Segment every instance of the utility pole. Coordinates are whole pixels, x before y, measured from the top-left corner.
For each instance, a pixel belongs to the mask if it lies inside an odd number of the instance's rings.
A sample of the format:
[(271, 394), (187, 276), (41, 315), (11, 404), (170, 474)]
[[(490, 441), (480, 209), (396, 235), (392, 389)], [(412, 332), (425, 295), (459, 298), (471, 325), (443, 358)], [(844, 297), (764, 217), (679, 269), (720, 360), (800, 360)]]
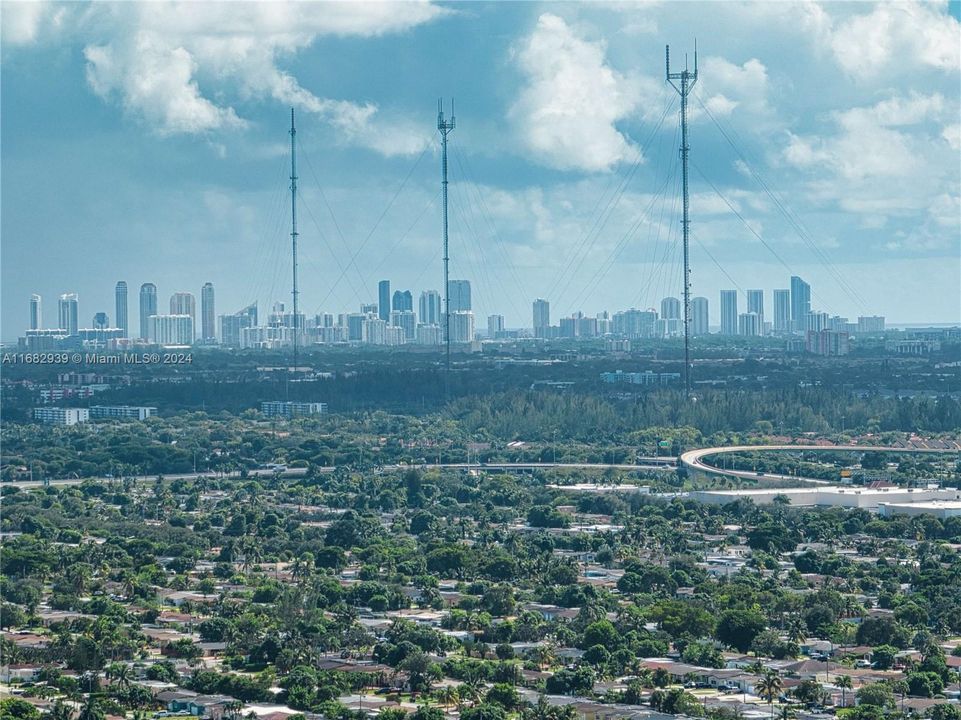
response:
[(451, 104), (451, 116), (449, 122), (445, 121), (443, 106), (443, 100), (439, 98), (437, 126), (442, 138), (442, 184), (443, 206), (443, 252), (444, 274), (444, 301), (446, 356), (447, 390), (449, 395), (449, 379), (451, 359), (451, 352), (449, 290), (449, 252), (448, 229), (448, 166), (447, 155), (448, 135), (455, 129), (455, 119), (452, 99)]
[[(294, 118), (294, 109), (291, 107), (291, 125), (290, 129), (291, 145), (291, 214), (292, 228), (291, 233), (292, 255), (292, 289), (293, 311), (293, 364), (295, 372), (298, 364), (298, 337), (299, 333), (298, 310), (299, 291), (298, 286), (298, 264), (297, 249), (298, 239), (296, 206), (297, 186), (296, 159), (296, 132)], [(289, 401), (289, 378), (290, 372), (288, 372), (287, 400)]]
[(685, 386), (687, 397), (692, 397), (690, 349), (690, 324), (691, 320), (690, 299), (689, 226), (688, 154), (689, 156), (687, 104), (689, 92), (696, 82), (698, 76), (696, 43), (695, 41), (694, 62), (694, 72), (688, 70), (686, 57), (684, 71), (672, 73), (670, 66), (670, 55), (669, 46), (666, 46), (666, 79), (678, 93), (681, 99), (681, 123), (682, 137), (680, 150), (682, 162), (683, 214), (682, 224), (683, 236), (683, 293), (684, 315)]

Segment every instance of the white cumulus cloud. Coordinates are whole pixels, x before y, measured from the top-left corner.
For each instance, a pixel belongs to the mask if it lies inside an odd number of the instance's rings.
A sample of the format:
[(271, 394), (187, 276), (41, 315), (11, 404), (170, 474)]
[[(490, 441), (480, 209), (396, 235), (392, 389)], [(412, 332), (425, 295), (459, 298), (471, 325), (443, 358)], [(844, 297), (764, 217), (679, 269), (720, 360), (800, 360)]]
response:
[(626, 77), (608, 65), (605, 55), (605, 44), (601, 41), (592, 42), (579, 36), (561, 17), (547, 13), (541, 15), (534, 30), (514, 49), (514, 60), (527, 80), (509, 114), (524, 143), (538, 161), (555, 168), (567, 170), (603, 171), (622, 161), (635, 159), (638, 149), (615, 125), (638, 108), (645, 85), (640, 79)]
[(837, 204), (849, 212), (875, 215), (883, 224), (883, 217), (927, 210), (930, 217), (943, 226), (945, 202), (931, 203), (931, 197), (937, 197), (944, 187), (957, 187), (959, 160), (958, 153), (944, 146), (942, 123), (953, 110), (940, 94), (894, 95), (869, 106), (856, 107), (833, 113), (834, 133), (801, 135), (789, 134), (783, 157), (787, 163), (809, 174), (808, 189), (815, 201)]
[(337, 129), (343, 141), (366, 146), (385, 155), (409, 154), (422, 148), (422, 140), (403, 124), (383, 122), (376, 104), (321, 97), (300, 85), (297, 79), (283, 69), (281, 61), (315, 42), (318, 37), (332, 35), (369, 37), (405, 31), (449, 12), (427, 1), (398, 2), (230, 3), (157, 2), (111, 3), (81, 7), (37, 5), (15, 11), (10, 35), (23, 45), (41, 39), (45, 26), (64, 25), (59, 13), (73, 11), (75, 16), (70, 29), (85, 44), (86, 76), (92, 90), (106, 100), (117, 100), (129, 115), (141, 120), (161, 135), (208, 133), (242, 127), (245, 123), (235, 106), (242, 102), (273, 100), (319, 115)]
[(880, 2), (873, 6), (870, 12), (856, 14), (838, 23), (831, 34), (830, 44), (838, 64), (852, 76), (863, 79), (871, 79), (883, 76), (895, 65), (918, 65), (932, 67), (945, 71), (957, 71), (961, 62), (961, 23), (943, 11), (945, 4), (932, 2)]

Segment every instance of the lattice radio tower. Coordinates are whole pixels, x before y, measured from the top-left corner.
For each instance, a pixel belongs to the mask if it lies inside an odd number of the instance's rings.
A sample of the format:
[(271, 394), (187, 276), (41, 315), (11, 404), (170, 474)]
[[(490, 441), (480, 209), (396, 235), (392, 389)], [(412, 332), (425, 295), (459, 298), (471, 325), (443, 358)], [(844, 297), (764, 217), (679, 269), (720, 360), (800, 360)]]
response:
[(449, 301), (449, 250), (448, 227), (448, 164), (447, 155), (448, 135), (455, 129), (455, 121), (453, 99), (451, 103), (451, 114), (449, 122), (445, 120), (443, 105), (443, 99), (438, 99), (438, 111), (437, 128), (441, 134), (442, 144), (442, 184), (443, 206), (443, 253), (444, 275), (444, 304), (445, 326), (446, 360), (446, 368), (449, 382), (449, 376), (451, 360), (450, 310)]
[(671, 73), (669, 44), (666, 48), (666, 79), (678, 93), (681, 99), (681, 124), (682, 136), (680, 150), (682, 162), (683, 212), (682, 226), (683, 234), (683, 295), (684, 317), (685, 386), (688, 397), (692, 395), (690, 348), (690, 325), (691, 319), (690, 298), (689, 226), (688, 158), (689, 154), (687, 105), (689, 92), (696, 82), (698, 76), (696, 40), (695, 43), (693, 72), (688, 69), (686, 54), (684, 71)]
[[(290, 146), (291, 150), (291, 172), (290, 176), (291, 186), (291, 212), (292, 278), (293, 324), (293, 360), (294, 372), (296, 372), (298, 360), (298, 337), (299, 333), (298, 306), (299, 295), (298, 282), (298, 239), (296, 206), (297, 190), (296, 153), (296, 133), (294, 117), (294, 108), (291, 108)], [(287, 392), (289, 401), (289, 385)]]

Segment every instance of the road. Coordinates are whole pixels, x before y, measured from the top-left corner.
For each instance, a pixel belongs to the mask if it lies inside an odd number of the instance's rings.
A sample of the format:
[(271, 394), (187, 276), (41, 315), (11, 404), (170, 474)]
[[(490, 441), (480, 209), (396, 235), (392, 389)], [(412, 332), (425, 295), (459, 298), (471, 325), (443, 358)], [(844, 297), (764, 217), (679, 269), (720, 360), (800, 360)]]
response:
[[(682, 454), (680, 459), (681, 465), (690, 471), (699, 472), (716, 477), (750, 478), (756, 480), (760, 477), (756, 472), (718, 468), (704, 462), (702, 458), (712, 455), (741, 452), (796, 451), (815, 452), (861, 452), (872, 451), (906, 453), (951, 454), (959, 451), (953, 450), (922, 448), (905, 448), (882, 446), (844, 445), (832, 446), (814, 445), (743, 445), (737, 446), (706, 448), (688, 451)], [(830, 484), (823, 480), (792, 475), (765, 473), (763, 478), (822, 484)]]
[[(398, 471), (412, 468), (425, 470), (434, 469), (451, 469), (514, 472), (526, 472), (541, 469), (568, 469), (605, 470), (611, 468), (622, 471), (641, 470), (655, 470), (675, 466), (676, 458), (640, 458), (645, 464), (559, 463), (452, 463), (398, 464), (381, 466), (377, 469), (384, 471)], [(209, 471), (195, 473), (163, 474), (165, 481), (184, 480), (195, 480), (202, 477), (217, 478), (227, 477), (238, 478), (241, 474), (235, 471), (225, 475)], [(68, 478), (50, 479), (49, 486), (67, 486), (80, 484), (85, 481), (106, 483), (120, 480), (116, 477), (94, 477), (92, 478)], [(0, 487), (32, 488), (45, 486), (43, 481), (37, 480), (4, 482)], [(269, 477), (275, 474), (275, 470), (265, 469), (248, 470), (247, 477)], [(296, 477), (306, 474), (306, 468), (289, 468), (279, 474), (284, 477)], [(133, 481), (139, 483), (156, 481), (156, 475), (128, 476)], [(337, 467), (329, 466), (315, 468), (320, 473), (333, 473)]]
[[(401, 465), (381, 465), (379, 470), (406, 470), (412, 468), (420, 470), (430, 470), (435, 468), (449, 470), (479, 470), (509, 472), (526, 472), (556, 468), (578, 470), (606, 470), (610, 468), (617, 470), (660, 470), (666, 467), (674, 467), (677, 461), (673, 458), (637, 458), (646, 462), (640, 465), (597, 463), (428, 463)], [(197, 472), (195, 473), (179, 473), (163, 476), (165, 481), (182, 480), (195, 480), (202, 477), (215, 478), (231, 477), (235, 478), (240, 477), (240, 472), (232, 472), (225, 475), (212, 472)], [(86, 481), (107, 483), (119, 480), (115, 477), (94, 477), (90, 478), (61, 478), (50, 480), (49, 485), (54, 486), (78, 485)], [(21, 488), (44, 487), (43, 480), (15, 480), (11, 482), (5, 482), (0, 487), (16, 487)], [(247, 477), (271, 477), (277, 473), (273, 470), (247, 470)], [(289, 468), (279, 474), (283, 477), (297, 477), (306, 473), (307, 468)], [(127, 476), (135, 482), (156, 482), (157, 475)], [(318, 467), (317, 472), (332, 473), (337, 467)]]
[(660, 458), (656, 464), (651, 457), (650, 462), (639, 464), (581, 463), (539, 463), (535, 462), (525, 463), (435, 463), (385, 466), (386, 469), (412, 468), (425, 469), (439, 468), (448, 469), (456, 469), (515, 471), (529, 471), (541, 469), (575, 469), (598, 470), (612, 469), (625, 471), (638, 470), (654, 470), (676, 466), (676, 458)]
[[(211, 471), (204, 472), (173, 474), (163, 474), (163, 478), (167, 481), (182, 480), (195, 480), (202, 477), (215, 478), (231, 477), (236, 478), (241, 477), (241, 473), (237, 471), (225, 474), (221, 474)], [(90, 478), (70, 478), (50, 479), (48, 483), (51, 486), (63, 486), (76, 485), (86, 481), (97, 482), (109, 482), (120, 481), (119, 477), (94, 477)], [(0, 487), (14, 487), (27, 488), (44, 486), (44, 481), (38, 480), (4, 482)], [(247, 477), (255, 477), (272, 476), (277, 471), (265, 469), (248, 470)], [(142, 475), (138, 476), (127, 476), (127, 478), (137, 483), (156, 481), (158, 475)], [(284, 476), (299, 476), (306, 474), (306, 468), (290, 468), (280, 474)], [(321, 468), (321, 471), (332, 471), (334, 468)]]
[[(703, 461), (705, 456), (741, 452), (797, 451), (828, 452), (849, 451), (854, 452), (875, 451), (905, 453), (947, 454), (960, 452), (950, 449), (879, 447), (854, 445), (836, 446), (808, 445), (741, 445), (725, 447), (702, 448), (685, 452), (680, 459), (681, 465), (691, 471), (699, 472), (716, 477), (730, 477), (757, 480), (760, 476), (756, 472), (718, 468)], [(610, 469), (622, 471), (663, 469), (676, 466), (676, 459), (667, 457), (639, 457), (640, 464), (576, 463), (447, 463), (397, 464), (381, 466), (379, 470), (396, 471), (413, 468), (425, 470), (434, 469), (450, 469), (517, 472), (552, 469), (591, 470), (597, 471)], [(763, 478), (828, 485), (827, 481), (797, 476), (766, 473)], [(224, 477), (210, 472), (163, 475), (166, 480), (194, 480), (201, 477)], [(88, 479), (93, 481), (108, 482), (117, 478), (51, 479), (50, 486), (75, 485)], [(27, 488), (43, 486), (42, 480), (5, 482), (2, 486)], [(248, 477), (261, 477), (274, 475), (276, 471), (267, 469), (248, 470)], [(305, 468), (290, 468), (280, 474), (286, 477), (295, 477), (307, 473)], [(135, 482), (155, 481), (156, 475), (132, 477)], [(327, 473), (336, 471), (336, 467), (319, 467), (317, 471)], [(233, 472), (226, 477), (240, 477), (240, 472)]]

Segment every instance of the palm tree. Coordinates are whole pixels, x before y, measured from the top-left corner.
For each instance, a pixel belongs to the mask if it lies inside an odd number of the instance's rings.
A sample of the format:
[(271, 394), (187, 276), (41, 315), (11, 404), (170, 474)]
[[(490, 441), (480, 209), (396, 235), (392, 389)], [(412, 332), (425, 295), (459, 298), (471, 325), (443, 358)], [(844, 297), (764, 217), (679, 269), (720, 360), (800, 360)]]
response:
[(239, 701), (233, 700), (224, 704), (224, 711), (225, 717), (229, 718), (232, 720), (237, 720), (240, 716), (240, 711), (244, 705)]
[(446, 685), (442, 691), (441, 695), (444, 703), (445, 709), (449, 710), (451, 705), (457, 704), (459, 700), (459, 694), (457, 690), (454, 686)]
[(536, 704), (532, 705), (530, 709), (524, 713), (525, 720), (552, 720), (553, 716), (551, 705), (547, 701), (545, 695), (540, 695)]
[(839, 675), (834, 678), (834, 684), (841, 688), (841, 707), (847, 707), (847, 691), (854, 687), (854, 685), (851, 681), (851, 675)]
[(83, 705), (77, 718), (77, 720), (104, 720), (105, 716), (104, 712), (98, 706), (96, 698), (92, 695), (88, 695)]
[(772, 672), (767, 672), (756, 685), (759, 696), (765, 699), (771, 708), (771, 716), (774, 717), (773, 703), (775, 698), (779, 696), (783, 685), (782, 681), (776, 673)]
[(108, 666), (105, 673), (106, 677), (114, 682), (119, 687), (125, 689), (129, 687), (132, 679), (132, 673), (128, 664), (116, 662)]
[(59, 700), (57, 700), (49, 712), (49, 720), (72, 720), (74, 710), (68, 705)]
[(469, 701), (476, 704), (480, 699), (483, 686), (482, 680), (475, 674), (471, 673), (466, 677), (464, 683), (458, 687), (458, 693), (461, 699)]
[(803, 619), (800, 615), (793, 615), (788, 618), (786, 627), (788, 639), (792, 642), (799, 643), (807, 638), (807, 626)]

